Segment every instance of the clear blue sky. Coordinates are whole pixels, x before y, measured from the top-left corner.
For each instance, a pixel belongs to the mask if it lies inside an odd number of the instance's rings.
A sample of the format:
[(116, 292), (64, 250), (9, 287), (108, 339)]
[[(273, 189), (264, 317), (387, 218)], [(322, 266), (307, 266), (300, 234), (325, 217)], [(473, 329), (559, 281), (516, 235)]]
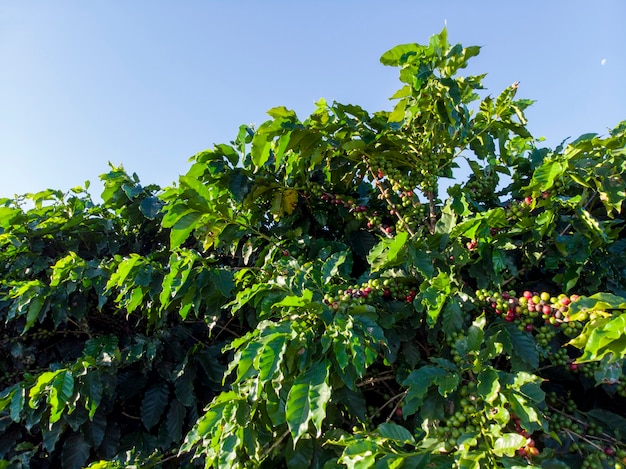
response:
[(347, 1), (156, 1), (0, 1), (0, 197), (52, 188), (65, 190), (90, 180), (96, 196), (100, 191), (98, 176), (108, 170), (108, 160), (138, 174), (143, 184), (169, 185), (188, 170), (188, 157), (215, 144), (232, 140), (240, 124), (264, 122), (266, 110), (283, 104), (305, 119), (319, 98), (361, 105), (371, 112), (392, 107), (388, 98), (399, 86), (396, 70), (379, 64), (380, 55), (398, 43), (425, 42), (447, 22), (450, 41), (483, 47), (466, 73), (486, 73), (487, 93), (496, 94), (515, 81), (522, 82), (517, 96), (538, 100), (528, 112), (532, 134), (545, 136), (550, 147), (586, 132), (604, 133), (626, 117), (626, 0), (516, 1)]

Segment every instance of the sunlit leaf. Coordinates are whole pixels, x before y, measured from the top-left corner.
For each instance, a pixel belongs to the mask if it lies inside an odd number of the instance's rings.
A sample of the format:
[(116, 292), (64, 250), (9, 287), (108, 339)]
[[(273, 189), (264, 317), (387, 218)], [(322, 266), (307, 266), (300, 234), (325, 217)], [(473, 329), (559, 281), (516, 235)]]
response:
[(526, 444), (526, 437), (523, 436), (516, 433), (507, 433), (496, 439), (493, 446), (493, 451), (496, 455), (501, 456), (507, 456), (512, 457), (518, 449)]
[(322, 423), (326, 415), (326, 406), (331, 396), (331, 389), (328, 383), (328, 363), (312, 363), (309, 368), (295, 380), (287, 398), (286, 411), (287, 422), (294, 441), (296, 441), (308, 432), (310, 421), (316, 430), (314, 434), (319, 435), (322, 429)]

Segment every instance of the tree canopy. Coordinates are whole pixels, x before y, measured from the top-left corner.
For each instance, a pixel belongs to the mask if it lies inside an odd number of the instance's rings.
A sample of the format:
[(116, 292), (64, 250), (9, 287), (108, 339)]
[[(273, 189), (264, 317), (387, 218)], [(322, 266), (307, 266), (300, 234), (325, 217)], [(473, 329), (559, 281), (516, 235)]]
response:
[(481, 86), (483, 76), (460, 75), (479, 48), (449, 44), (445, 29), (426, 44), (401, 44), (382, 55), (381, 63), (398, 68), (401, 85), (391, 111), (369, 112), (359, 106), (321, 101), (304, 121), (283, 106), (268, 110), (270, 119), (257, 127), (242, 125), (235, 139), (192, 156), (189, 171), (169, 188), (145, 185), (118, 165), (102, 176), (104, 191), (96, 204), (85, 187), (0, 199), (0, 468), (75, 468), (162, 467), (413, 468), (620, 467), (626, 456), (626, 377), (626, 239), (624, 232), (626, 185), (626, 121), (603, 136), (588, 133), (555, 149), (544, 148), (527, 130), (524, 111), (533, 102), (516, 98), (517, 83), (492, 97)]

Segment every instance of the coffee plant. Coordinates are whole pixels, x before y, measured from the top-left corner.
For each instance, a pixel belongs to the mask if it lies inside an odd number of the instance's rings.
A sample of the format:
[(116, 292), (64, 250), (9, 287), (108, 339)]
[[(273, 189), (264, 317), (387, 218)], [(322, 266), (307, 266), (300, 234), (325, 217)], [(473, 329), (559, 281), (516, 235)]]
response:
[[(459, 74), (480, 48), (449, 44), (445, 29), (426, 45), (399, 45), (382, 55), (382, 64), (398, 68), (401, 82), (393, 110), (370, 113), (358, 106), (321, 101), (304, 121), (283, 106), (269, 110), (270, 119), (257, 127), (242, 125), (235, 139), (193, 156), (189, 171), (172, 187), (147, 186), (115, 165), (103, 177), (102, 202), (94, 202), (84, 187), (0, 199), (0, 468), (243, 467), (330, 468), (619, 468), (626, 465), (626, 237), (624, 233), (626, 186), (626, 121), (604, 136), (588, 134), (554, 149), (543, 148), (526, 128), (525, 110), (532, 102), (516, 98), (517, 83), (495, 96), (483, 94), (482, 77)], [(462, 160), (471, 170), (466, 178), (455, 171)]]

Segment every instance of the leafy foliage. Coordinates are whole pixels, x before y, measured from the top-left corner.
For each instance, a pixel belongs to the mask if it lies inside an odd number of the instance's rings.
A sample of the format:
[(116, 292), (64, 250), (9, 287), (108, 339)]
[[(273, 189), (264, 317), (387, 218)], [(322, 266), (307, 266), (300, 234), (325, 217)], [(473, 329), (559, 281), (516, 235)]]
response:
[[(482, 77), (457, 74), (480, 49), (449, 44), (445, 29), (426, 45), (402, 44), (382, 55), (381, 63), (399, 68), (402, 87), (394, 96), (395, 109), (371, 114), (357, 106), (321, 101), (305, 121), (283, 106), (269, 110), (270, 119), (256, 128), (243, 125), (234, 141), (194, 155), (189, 171), (172, 187), (145, 186), (118, 166), (103, 176), (102, 203), (94, 203), (85, 189), (76, 188), (66, 194), (51, 190), (0, 201), (0, 316), (1, 320), (0, 467), (271, 467), (463, 467), (616, 467), (625, 456), (626, 244), (623, 233), (626, 178), (626, 124), (622, 123), (606, 137), (587, 135), (554, 150), (542, 148), (526, 129), (524, 111), (532, 102), (515, 98), (517, 83), (495, 96), (480, 97)], [(472, 170), (466, 181), (454, 179), (461, 160)], [(443, 197), (444, 178), (452, 181)]]

